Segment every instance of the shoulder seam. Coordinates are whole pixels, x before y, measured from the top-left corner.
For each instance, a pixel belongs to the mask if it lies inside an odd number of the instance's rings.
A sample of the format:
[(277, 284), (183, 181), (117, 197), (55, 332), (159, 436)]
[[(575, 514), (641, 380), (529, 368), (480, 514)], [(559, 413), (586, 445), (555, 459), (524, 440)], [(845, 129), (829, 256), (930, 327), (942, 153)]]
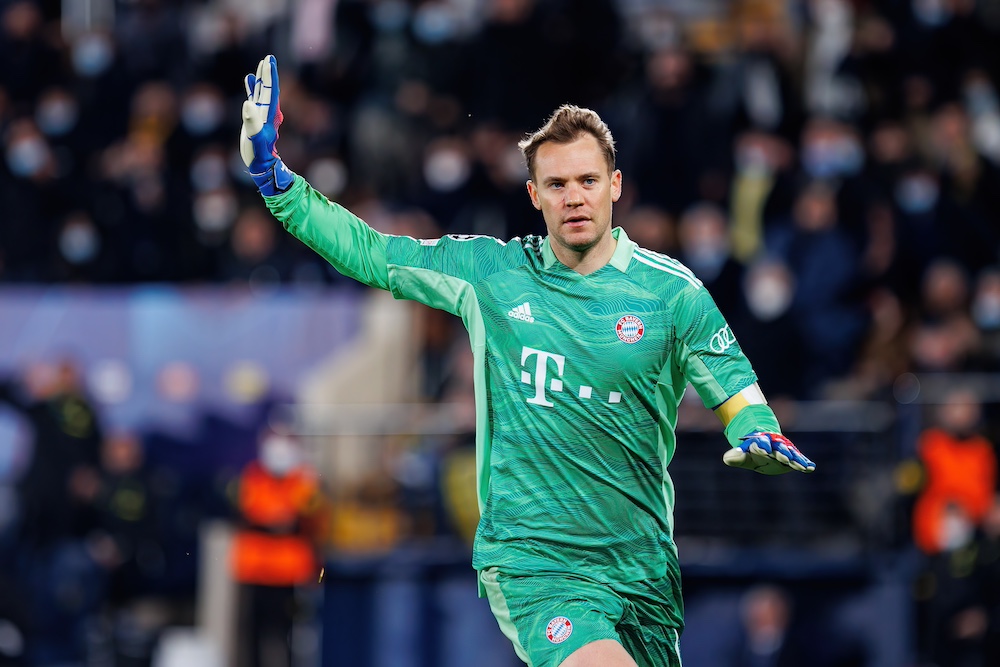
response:
[(703, 284), (691, 271), (675, 260), (665, 261), (671, 259), (665, 257), (655, 258), (648, 255), (638, 247), (632, 256), (638, 261), (659, 270), (680, 278), (684, 280), (694, 287), (703, 287)]

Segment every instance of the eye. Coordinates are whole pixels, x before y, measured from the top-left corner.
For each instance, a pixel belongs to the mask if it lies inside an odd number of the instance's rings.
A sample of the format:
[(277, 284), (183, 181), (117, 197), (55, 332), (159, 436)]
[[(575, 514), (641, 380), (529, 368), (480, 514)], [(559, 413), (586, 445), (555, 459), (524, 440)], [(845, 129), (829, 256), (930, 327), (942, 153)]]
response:
[(558, 182), (551, 182), (548, 186), (552, 189), (559, 189), (563, 187), (563, 184)]
[(595, 185), (597, 181), (596, 180), (596, 179), (591, 177), (584, 180), (584, 184), (587, 185)]

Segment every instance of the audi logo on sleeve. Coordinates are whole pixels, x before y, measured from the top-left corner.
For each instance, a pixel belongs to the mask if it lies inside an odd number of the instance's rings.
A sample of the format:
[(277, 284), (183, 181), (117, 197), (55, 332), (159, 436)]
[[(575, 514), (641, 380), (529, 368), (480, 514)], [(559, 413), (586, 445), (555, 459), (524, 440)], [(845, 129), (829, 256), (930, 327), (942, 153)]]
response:
[(711, 338), (709, 342), (709, 349), (713, 352), (720, 354), (727, 350), (737, 342), (728, 324), (717, 331)]

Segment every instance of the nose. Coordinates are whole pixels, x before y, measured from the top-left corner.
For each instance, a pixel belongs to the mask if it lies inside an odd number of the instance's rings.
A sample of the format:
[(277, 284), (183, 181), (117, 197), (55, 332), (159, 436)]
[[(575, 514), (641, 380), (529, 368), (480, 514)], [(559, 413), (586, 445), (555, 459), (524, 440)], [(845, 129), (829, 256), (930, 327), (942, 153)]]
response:
[(567, 206), (575, 207), (584, 204), (581, 189), (575, 185), (571, 185), (566, 188), (566, 194), (565, 201)]

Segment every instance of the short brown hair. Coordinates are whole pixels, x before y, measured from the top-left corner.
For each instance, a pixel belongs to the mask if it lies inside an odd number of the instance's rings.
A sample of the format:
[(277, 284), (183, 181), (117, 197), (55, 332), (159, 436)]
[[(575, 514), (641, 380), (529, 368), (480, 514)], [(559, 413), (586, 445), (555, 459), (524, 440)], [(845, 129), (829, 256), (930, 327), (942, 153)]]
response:
[(519, 142), (518, 146), (524, 158), (530, 176), (534, 178), (534, 160), (540, 146), (547, 142), (562, 144), (573, 142), (582, 134), (586, 133), (594, 136), (603, 152), (609, 167), (609, 173), (615, 170), (616, 154), (615, 143), (609, 128), (595, 111), (568, 104), (564, 104), (557, 109), (542, 127)]

